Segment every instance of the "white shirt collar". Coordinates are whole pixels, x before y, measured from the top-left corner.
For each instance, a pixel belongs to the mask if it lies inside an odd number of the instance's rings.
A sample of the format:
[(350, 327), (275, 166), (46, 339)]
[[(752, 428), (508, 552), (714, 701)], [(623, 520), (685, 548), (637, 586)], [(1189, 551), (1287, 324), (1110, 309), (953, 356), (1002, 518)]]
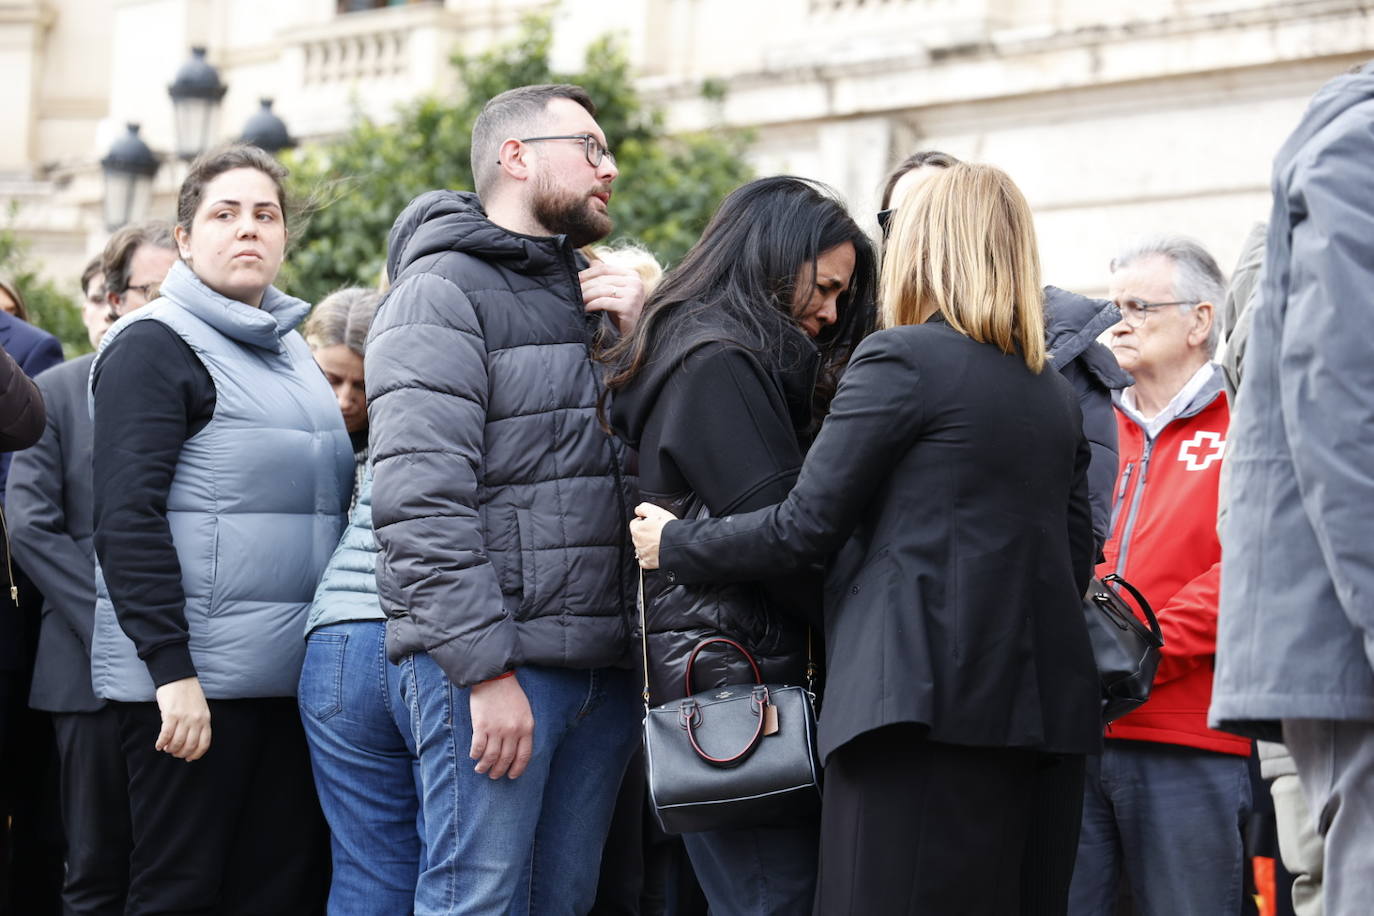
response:
[(1209, 361), (1204, 363), (1182, 388), (1174, 396), (1159, 414), (1152, 418), (1146, 418), (1141, 414), (1137, 405), (1133, 386), (1123, 390), (1120, 399), (1121, 408), (1145, 430), (1148, 438), (1153, 439), (1188, 406), (1212, 377), (1217, 365)]

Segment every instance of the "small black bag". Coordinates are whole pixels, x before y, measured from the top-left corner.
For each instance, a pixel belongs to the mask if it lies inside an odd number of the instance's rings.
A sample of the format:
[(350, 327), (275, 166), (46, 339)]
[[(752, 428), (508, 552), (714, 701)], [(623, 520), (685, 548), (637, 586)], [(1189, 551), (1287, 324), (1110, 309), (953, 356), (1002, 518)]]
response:
[[(685, 675), (687, 696), (652, 708), (649, 704), (649, 680), (646, 660), (643, 698), (645, 704), (644, 745), (650, 801), (664, 831), (669, 834), (767, 825), (780, 826), (816, 818), (820, 802), (820, 766), (817, 752), (815, 711), (809, 688), (763, 683), (756, 662), (741, 644), (721, 636), (700, 641), (688, 659)], [(744, 655), (751, 667), (756, 683), (715, 688), (694, 694), (693, 667), (701, 650), (715, 644), (726, 644)], [(641, 578), (641, 635), (644, 631), (642, 582)]]
[[(1157, 619), (1149, 604), (1140, 592), (1118, 575), (1112, 574), (1091, 582), (1085, 601), (1084, 611), (1102, 690), (1103, 720), (1108, 723), (1143, 705), (1149, 697), (1164, 642)], [(1132, 595), (1149, 627), (1144, 625), (1113, 586), (1120, 586)]]

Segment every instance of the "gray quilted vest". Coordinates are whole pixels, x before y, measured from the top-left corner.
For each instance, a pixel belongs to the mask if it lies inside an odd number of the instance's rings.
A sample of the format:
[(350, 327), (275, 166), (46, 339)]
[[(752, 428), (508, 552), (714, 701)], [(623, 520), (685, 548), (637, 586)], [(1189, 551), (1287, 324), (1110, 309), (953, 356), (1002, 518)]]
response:
[[(167, 516), (181, 569), (191, 654), (204, 694), (211, 699), (294, 696), (305, 648), (300, 636), (314, 591), (342, 529), (354, 471), (353, 453), (336, 401), (301, 336), (293, 330), (310, 309), (308, 304), (269, 287), (259, 310), (210, 291), (183, 263), (176, 263), (161, 288), (163, 298), (121, 320), (105, 335), (102, 352), (134, 321), (159, 320), (177, 333), (205, 365), (216, 389), (213, 419), (184, 444), (170, 489)], [(97, 603), (91, 651), (93, 688), (99, 697), (119, 701), (154, 700), (155, 684), (121, 627), (97, 564)]]

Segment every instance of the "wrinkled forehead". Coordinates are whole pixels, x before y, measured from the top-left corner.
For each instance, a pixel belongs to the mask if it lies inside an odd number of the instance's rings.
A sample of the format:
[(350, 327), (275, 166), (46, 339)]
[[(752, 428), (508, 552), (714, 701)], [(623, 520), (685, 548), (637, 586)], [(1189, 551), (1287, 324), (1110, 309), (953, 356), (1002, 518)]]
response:
[(1118, 301), (1129, 297), (1151, 302), (1169, 301), (1174, 298), (1173, 289), (1175, 274), (1175, 265), (1171, 259), (1160, 255), (1147, 255), (1136, 259), (1112, 272), (1109, 286), (1111, 298)]

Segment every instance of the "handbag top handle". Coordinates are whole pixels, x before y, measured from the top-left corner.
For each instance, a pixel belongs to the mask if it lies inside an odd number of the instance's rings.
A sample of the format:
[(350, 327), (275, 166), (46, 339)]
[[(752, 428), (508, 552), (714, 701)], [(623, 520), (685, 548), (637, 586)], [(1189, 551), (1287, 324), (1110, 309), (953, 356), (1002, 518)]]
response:
[[(1136, 615), (1126, 614), (1118, 625), (1126, 624), (1147, 637), (1155, 648), (1161, 648), (1164, 644), (1161, 627), (1151, 606), (1145, 598), (1133, 585), (1115, 572), (1101, 578), (1101, 582), (1107, 586), (1118, 585), (1125, 588), (1133, 597), (1144, 616), (1148, 631), (1141, 627)], [(1107, 601), (1106, 596), (1097, 596), (1106, 611), (1112, 616), (1116, 616), (1115, 609)]]
[(686, 696), (691, 696), (696, 692), (694, 686), (694, 666), (697, 658), (702, 649), (712, 644), (721, 643), (734, 647), (748, 661), (754, 677), (754, 683), (760, 686), (763, 682), (760, 670), (751, 653), (737, 641), (724, 637), (711, 637), (700, 641), (694, 648), (689, 656), (686, 667), (685, 680)]
[[(638, 571), (637, 601), (642, 649), (643, 681), (641, 695), (646, 711), (650, 708), (651, 698), (644, 576), (644, 572), (641, 567)], [(697, 655), (703, 647), (714, 642), (723, 642), (735, 647), (749, 661), (757, 685), (762, 683), (761, 673), (755, 660), (747, 650), (737, 642), (724, 637), (703, 639), (693, 650), (689, 658), (685, 675), (686, 695), (693, 695), (693, 668)], [(813, 693), (817, 669), (812, 650), (812, 630), (807, 626), (807, 644), (806, 691)]]

